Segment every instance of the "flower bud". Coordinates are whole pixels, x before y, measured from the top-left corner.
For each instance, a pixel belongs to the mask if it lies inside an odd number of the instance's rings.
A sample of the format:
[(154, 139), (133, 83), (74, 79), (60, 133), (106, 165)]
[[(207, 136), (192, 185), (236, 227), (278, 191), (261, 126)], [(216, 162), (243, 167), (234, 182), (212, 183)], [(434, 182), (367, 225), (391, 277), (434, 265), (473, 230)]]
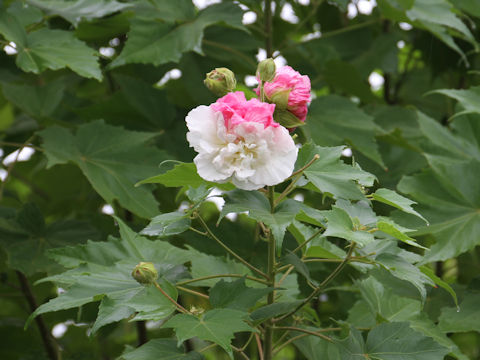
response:
[(158, 277), (158, 273), (154, 266), (154, 264), (150, 262), (140, 262), (139, 264), (135, 266), (134, 270), (132, 272), (132, 277), (138, 282), (142, 284), (151, 284), (155, 282)]
[(276, 66), (274, 61), (271, 57), (262, 61), (258, 64), (256, 75), (262, 82), (266, 82), (271, 81), (273, 80), (276, 74)]
[(221, 97), (234, 90), (236, 86), (236, 81), (235, 76), (233, 72), (227, 68), (216, 68), (208, 73), (205, 78), (204, 83), (208, 89), (216, 95)]

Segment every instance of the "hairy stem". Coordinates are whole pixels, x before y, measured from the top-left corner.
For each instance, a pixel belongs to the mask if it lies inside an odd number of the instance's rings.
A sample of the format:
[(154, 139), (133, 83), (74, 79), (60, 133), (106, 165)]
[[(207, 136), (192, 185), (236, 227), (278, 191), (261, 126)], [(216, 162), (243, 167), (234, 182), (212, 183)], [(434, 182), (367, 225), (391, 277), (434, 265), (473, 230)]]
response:
[[(275, 288), (275, 284), (276, 266), (275, 262), (276, 260), (275, 256), (276, 246), (275, 239), (271, 231), (269, 231), (268, 244), (268, 271), (269, 283), (270, 287)], [(273, 357), (273, 322), (270, 320), (268, 320), (265, 326), (264, 354), (264, 360), (271, 360)], [(274, 213), (275, 207), (274, 191), (274, 187), (270, 186), (268, 189), (268, 195), (271, 208), (271, 213)], [(269, 305), (274, 303), (275, 299), (275, 292), (273, 291), (268, 294), (267, 301)]]
[(349, 251), (346, 256), (343, 260), (334, 270), (315, 290), (300, 304), (293, 310), (277, 319), (274, 319), (273, 322), (275, 323), (287, 318), (294, 314), (304, 306), (309, 303), (312, 299), (320, 293), (322, 289), (340, 273), (349, 261), (354, 250), (357, 244), (353, 243), (350, 247)]
[[(48, 355), (49, 359), (54, 360), (59, 360), (60, 358), (59, 354), (58, 347), (50, 333), (41, 315), (37, 315), (35, 318), (35, 321), (39, 330), (45, 350)], [(28, 280), (24, 274), (20, 271), (16, 271), (17, 276), (20, 284), (21, 290), (29, 305), (31, 312), (34, 312), (38, 307), (36, 299), (30, 286)]]
[(219, 239), (215, 236), (206, 223), (200, 215), (196, 215), (201, 224), (203, 228), (204, 228), (208, 235), (210, 237), (214, 240), (221, 246), (230, 254), (239, 261), (253, 271), (257, 273), (268, 280), (269, 279), (267, 274), (257, 268), (241, 257), (231, 249), (227, 246)]
[(246, 275), (236, 274), (216, 274), (218, 275), (213, 275), (196, 278), (183, 281), (177, 283), (176, 286), (181, 285), (179, 286), (186, 285), (192, 283), (210, 279), (226, 277), (229, 278), (242, 278), (244, 277), (249, 280), (255, 281), (261, 283), (265, 285), (269, 285), (270, 284), (266, 281), (261, 279)]
[(185, 314), (189, 314), (189, 311), (187, 310), (171, 297), (163, 290), (159, 284), (155, 281), (154, 284), (157, 289), (172, 303), (174, 304), (177, 309), (181, 312)]

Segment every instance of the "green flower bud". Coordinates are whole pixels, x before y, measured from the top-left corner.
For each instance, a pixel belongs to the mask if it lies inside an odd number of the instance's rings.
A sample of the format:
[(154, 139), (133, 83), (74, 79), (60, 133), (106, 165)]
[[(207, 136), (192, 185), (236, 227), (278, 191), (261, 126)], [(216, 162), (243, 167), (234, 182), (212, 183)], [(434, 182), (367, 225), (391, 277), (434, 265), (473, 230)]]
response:
[(258, 65), (256, 74), (259, 79), (263, 82), (268, 82), (273, 80), (276, 74), (276, 66), (274, 61), (271, 57), (260, 62)]
[(151, 284), (155, 282), (158, 277), (158, 273), (154, 266), (154, 264), (150, 262), (141, 262), (137, 265), (136, 265), (132, 272), (132, 277), (138, 282), (142, 284)]
[(204, 83), (208, 89), (216, 95), (221, 97), (234, 90), (236, 86), (236, 81), (235, 76), (233, 72), (227, 68), (216, 68), (208, 73), (205, 78)]

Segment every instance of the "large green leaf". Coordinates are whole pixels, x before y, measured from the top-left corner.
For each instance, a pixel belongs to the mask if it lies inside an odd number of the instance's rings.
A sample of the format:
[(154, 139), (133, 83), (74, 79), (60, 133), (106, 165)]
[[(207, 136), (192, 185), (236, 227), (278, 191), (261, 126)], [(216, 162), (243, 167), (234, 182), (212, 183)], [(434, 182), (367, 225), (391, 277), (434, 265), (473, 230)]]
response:
[(464, 299), (460, 304), (458, 308), (454, 307), (447, 308), (443, 308), (440, 316), (438, 325), (441, 331), (446, 333), (455, 332), (462, 332), (475, 331), (480, 332), (480, 309), (478, 305), (480, 300), (480, 292), (467, 292)]
[(345, 164), (341, 159), (343, 147), (321, 147), (310, 143), (303, 146), (299, 153), (296, 165), (296, 168), (300, 168), (313, 159), (316, 154), (320, 158), (304, 171), (306, 178), (314, 185), (315, 189), (324, 193), (329, 194), (335, 198), (340, 198), (356, 200), (361, 200), (365, 198), (364, 195), (360, 189), (360, 185), (365, 186), (372, 186), (375, 179), (373, 175), (361, 170), (358, 165), (353, 166)]
[(110, 65), (114, 67), (132, 63), (152, 64), (156, 66), (170, 62), (178, 62), (184, 52), (193, 51), (202, 53), (201, 46), (204, 28), (217, 23), (223, 22), (233, 27), (243, 28), (242, 21), (242, 11), (237, 5), (229, 3), (221, 3), (221, 4), (209, 6), (198, 15), (196, 19), (177, 26), (168, 24), (161, 22), (154, 22), (149, 20), (139, 19), (132, 21), (131, 30), (128, 35), (128, 40), (122, 52)]
[(227, 308), (245, 311), (252, 307), (264, 296), (273, 291), (273, 288), (253, 288), (245, 286), (245, 279), (243, 278), (230, 282), (222, 280), (216, 283), (215, 286), (210, 289), (210, 301), (213, 307), (218, 308)]
[(355, 228), (351, 218), (348, 213), (344, 210), (338, 207), (334, 206), (331, 210), (325, 212), (325, 216), (327, 219), (327, 228), (323, 235), (326, 236), (332, 236), (342, 238), (352, 242), (357, 243), (361, 248), (369, 243), (374, 241), (374, 237), (372, 233)]
[(164, 158), (164, 154), (156, 148), (151, 146), (145, 146), (145, 143), (154, 138), (156, 134), (130, 131), (105, 124), (101, 121), (96, 121), (79, 127), (75, 135), (66, 129), (54, 126), (39, 132), (44, 142), (43, 146), (48, 160), (48, 166), (72, 162), (79, 166), (94, 188), (109, 204), (117, 199), (123, 207), (142, 217), (150, 218), (158, 214), (157, 202), (147, 187), (135, 188), (134, 183), (155, 173), (158, 163)]
[(236, 332), (254, 331), (245, 321), (247, 313), (241, 311), (230, 309), (213, 309), (198, 317), (187, 314), (178, 314), (166, 322), (163, 327), (173, 327), (180, 344), (184, 341), (193, 337), (197, 337), (201, 339), (214, 342), (223, 348), (230, 356), (233, 360), (233, 355), (231, 346), (231, 342)]
[(60, 268), (45, 255), (46, 250), (58, 247), (82, 243), (89, 239), (98, 239), (99, 235), (97, 231), (88, 223), (84, 221), (74, 220), (60, 220), (48, 225), (45, 224), (43, 216), (35, 204), (27, 204), (16, 213), (12, 213), (11, 216), (0, 217), (0, 244), (5, 249), (7, 256), (7, 263), (12, 268), (21, 271), (27, 275), (32, 275), (38, 272), (51, 272)]
[(47, 278), (41, 281), (54, 281), (67, 287), (66, 291), (57, 297), (42, 305), (30, 316), (30, 320), (39, 314), (77, 307), (92, 302), (102, 300), (97, 320), (92, 330), (96, 331), (103, 325), (129, 317), (134, 313), (138, 313), (136, 319), (163, 319), (175, 310), (175, 306), (152, 285), (146, 286), (140, 284), (130, 275), (137, 262), (144, 261), (153, 262), (158, 269), (161, 277), (159, 281), (160, 286), (173, 298), (177, 298), (177, 291), (166, 279), (175, 280), (178, 273), (175, 266), (185, 263), (190, 257), (188, 251), (177, 248), (166, 242), (160, 241), (152, 242), (139, 236), (118, 219), (120, 227), (121, 240), (111, 239), (107, 242), (90, 242), (85, 245), (55, 249), (50, 252), (51, 256), (62, 265), (74, 268), (64, 273)]
[(417, 288), (424, 302), (426, 296), (426, 292), (425, 285), (435, 286), (434, 282), (428, 276), (421, 272), (419, 268), (407, 261), (399, 255), (387, 253), (383, 253), (376, 257), (375, 260), (390, 272), (394, 276), (402, 280), (407, 281)]
[(180, 360), (199, 360), (204, 359), (202, 355), (196, 352), (185, 353), (183, 347), (177, 347), (177, 342), (172, 339), (153, 339), (136, 349), (124, 352), (119, 359), (122, 360), (146, 360), (157, 359)]
[(431, 158), (431, 162), (435, 162), (436, 166), (441, 173), (437, 174), (430, 170), (414, 176), (404, 177), (398, 185), (400, 191), (409, 195), (420, 203), (418, 209), (431, 223), (430, 227), (421, 228), (416, 235), (431, 233), (435, 235), (436, 243), (430, 247), (430, 251), (426, 254), (424, 262), (447, 259), (469, 250), (479, 244), (478, 234), (480, 230), (480, 215), (478, 211), (478, 196), (474, 193), (479, 191), (475, 174), (480, 170), (480, 163), (475, 161), (465, 162), (454, 162)]
[(348, 144), (382, 166), (384, 166), (375, 138), (376, 134), (382, 131), (375, 123), (373, 118), (362, 111), (353, 103), (346, 98), (334, 95), (319, 98), (313, 101), (309, 110), (309, 118), (307, 125), (311, 132), (311, 136), (315, 143), (325, 146), (331, 146)]
[(48, 69), (57, 70), (65, 68), (69, 68), (73, 71), (84, 77), (102, 80), (102, 75), (97, 59), (96, 52), (74, 36), (73, 32), (61, 30), (44, 28), (31, 32), (27, 34), (18, 20), (13, 16), (4, 12), (0, 11), (0, 33), (7, 39), (14, 42), (18, 53), (16, 62), (19, 67), (26, 72), (31, 72), (38, 74)]
[(413, 201), (398, 194), (394, 191), (387, 189), (379, 188), (376, 192), (372, 194), (372, 199), (389, 205), (397, 208), (407, 213), (415, 215), (426, 221), (423, 216), (413, 209), (411, 205), (415, 204), (417, 203)]
[(76, 26), (83, 20), (90, 20), (103, 17), (130, 7), (131, 4), (118, 2), (114, 0), (77, 0), (73, 1), (51, 0), (29, 0), (26, 2), (33, 6), (41, 9), (50, 15), (57, 15), (62, 17)]
[(301, 204), (293, 200), (289, 199), (282, 202), (276, 207), (272, 214), (269, 201), (261, 192), (254, 191), (234, 190), (226, 194), (225, 199), (225, 204), (220, 214), (218, 222), (227, 214), (233, 212), (243, 212), (247, 211), (249, 217), (257, 221), (262, 222), (270, 228), (275, 239), (276, 243), (277, 251), (281, 250), (284, 236), (286, 229), (293, 221), (296, 214), (301, 210)]
[(344, 340), (337, 342), (341, 355), (341, 359), (348, 360), (361, 360), (365, 359), (386, 360), (396, 360), (400, 359), (419, 360), (436, 360), (441, 359), (450, 351), (445, 347), (441, 346), (432, 339), (421, 334), (410, 328), (409, 324), (405, 322), (396, 322), (394, 323), (385, 323), (375, 327), (368, 334), (366, 342), (363, 339), (360, 332), (355, 329), (351, 329), (350, 336)]
[(1, 85), (4, 96), (11, 102), (32, 117), (39, 119), (50, 117), (60, 104), (64, 95), (65, 83), (63, 79), (59, 79), (59, 80), (40, 85), (34, 85), (10, 83), (4, 83)]

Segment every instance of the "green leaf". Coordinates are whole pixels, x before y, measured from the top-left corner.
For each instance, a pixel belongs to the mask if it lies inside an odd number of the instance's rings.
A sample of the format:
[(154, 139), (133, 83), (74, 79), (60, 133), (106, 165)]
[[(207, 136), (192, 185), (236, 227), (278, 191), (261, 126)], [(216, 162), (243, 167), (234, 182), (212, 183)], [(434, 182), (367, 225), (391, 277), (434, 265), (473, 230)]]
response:
[[(251, 275), (250, 270), (244, 265), (227, 258), (213, 256), (202, 253), (190, 248), (191, 273), (193, 278), (198, 278), (215, 275), (230, 274)], [(193, 283), (197, 286), (206, 286), (213, 287), (221, 278), (214, 278), (200, 281)]]
[(414, 319), (410, 320), (410, 327), (416, 331), (422, 333), (422, 334), (431, 338), (439, 344), (448, 348), (450, 352), (449, 355), (454, 357), (460, 360), (468, 360), (468, 357), (463, 354), (453, 340), (451, 339), (439, 329), (432, 320), (430, 320), (426, 314), (422, 313), (420, 316)]
[(229, 355), (233, 359), (231, 344), (231, 340), (233, 339), (236, 332), (251, 331), (255, 331), (245, 321), (247, 313), (241, 311), (230, 309), (213, 309), (198, 317), (186, 314), (178, 314), (166, 322), (162, 327), (173, 327), (177, 336), (179, 344), (193, 337), (197, 337), (203, 340), (214, 342), (224, 349)]
[(38, 74), (48, 69), (55, 70), (63, 69), (68, 67), (73, 71), (84, 77), (96, 79), (100, 81), (103, 77), (97, 60), (96, 52), (74, 36), (74, 33), (68, 31), (44, 28), (31, 32), (27, 34), (16, 18), (5, 13), (0, 12), (0, 32), (6, 39), (15, 43), (18, 54), (17, 55), (16, 63), (23, 71)]
[(387, 253), (383, 253), (376, 257), (375, 261), (380, 264), (384, 267), (394, 276), (400, 279), (407, 281), (416, 287), (420, 294), (423, 301), (425, 300), (426, 296), (426, 292), (425, 285), (435, 286), (434, 282), (428, 276), (421, 272), (419, 268), (415, 266), (404, 260), (401, 256)]
[(307, 126), (311, 133), (312, 138), (314, 142), (323, 146), (332, 146), (348, 144), (383, 167), (385, 166), (379, 152), (375, 137), (376, 134), (381, 132), (381, 129), (374, 123), (373, 118), (362, 111), (356, 105), (346, 98), (335, 95), (323, 96), (313, 101), (309, 109)]
[(157, 359), (180, 360), (200, 360), (205, 358), (201, 354), (194, 352), (185, 353), (183, 346), (179, 348), (176, 341), (172, 339), (154, 339), (149, 341), (145, 344), (131, 351), (124, 352), (120, 357), (120, 360), (146, 360)]
[(425, 336), (409, 327), (409, 324), (405, 322), (396, 322), (394, 323), (384, 323), (374, 328), (369, 332), (366, 343), (364, 341), (359, 331), (355, 329), (351, 329), (350, 336), (344, 340), (337, 342), (340, 350), (341, 359), (350, 360), (359, 360), (367, 358), (378, 360), (396, 360), (400, 359), (419, 360), (436, 360), (441, 359), (448, 353), (448, 349), (440, 345), (430, 338)]
[(164, 157), (163, 153), (154, 147), (143, 145), (148, 141), (154, 138), (157, 134), (131, 131), (105, 124), (101, 120), (87, 124), (81, 125), (75, 135), (66, 129), (54, 126), (39, 132), (44, 142), (43, 147), (48, 160), (48, 166), (70, 162), (75, 163), (82, 171), (97, 192), (110, 204), (116, 199), (125, 208), (142, 217), (150, 218), (158, 214), (157, 202), (147, 187), (135, 188), (134, 184), (139, 180), (148, 176), (155, 172), (156, 166)]
[(455, 332), (462, 332), (475, 331), (480, 332), (480, 309), (478, 305), (480, 300), (480, 292), (466, 292), (464, 299), (460, 304), (458, 308), (453, 307), (447, 308), (443, 308), (439, 320), (439, 325), (440, 330), (446, 333)]
[(218, 224), (226, 214), (233, 212), (241, 212), (248, 211), (248, 216), (257, 221), (262, 222), (270, 228), (275, 239), (276, 243), (277, 252), (281, 251), (284, 235), (287, 227), (290, 225), (301, 208), (301, 203), (288, 199), (282, 202), (275, 208), (275, 211), (272, 215), (269, 201), (265, 196), (259, 192), (255, 191), (234, 190), (225, 194), (225, 204), (220, 213)]
[(222, 279), (218, 282), (210, 290), (210, 302), (214, 308), (228, 308), (242, 311), (246, 311), (252, 307), (262, 298), (274, 290), (270, 288), (253, 288), (245, 286), (245, 277), (232, 282), (227, 282)]
[(57, 15), (62, 17), (76, 26), (83, 20), (90, 20), (103, 17), (125, 9), (131, 7), (131, 4), (121, 3), (114, 0), (76, 0), (72, 1), (50, 0), (27, 0), (27, 3), (42, 10), (49, 15)]
[(160, 19), (169, 23), (173, 23), (177, 21), (184, 21), (191, 20), (195, 15), (195, 7), (191, 0), (181, 0), (174, 2), (167, 0), (142, 0), (134, 3), (134, 10), (137, 16), (141, 18), (152, 19)]
[(420, 271), (426, 275), (437, 285), (441, 287), (447, 291), (452, 297), (458, 309), (458, 301), (457, 296), (455, 292), (449, 284), (436, 275), (432, 269), (426, 266), (420, 266)]
[(357, 282), (364, 301), (367, 303), (372, 314), (376, 318), (381, 317), (381, 318), (390, 322), (397, 321), (405, 321), (414, 318), (420, 314), (422, 307), (422, 305), (420, 301), (413, 299), (399, 296), (393, 293), (393, 291), (378, 281), (373, 277), (368, 278)]
[(161, 184), (167, 187), (171, 187), (190, 186), (195, 188), (205, 184), (206, 181), (201, 178), (198, 174), (196, 167), (194, 163), (181, 163), (175, 165), (173, 169), (169, 170), (162, 174), (150, 177), (141, 181), (136, 184), (137, 186), (142, 184), (155, 183)]
[(173, 212), (159, 215), (153, 218), (147, 227), (140, 232), (145, 235), (160, 237), (168, 237), (174, 235), (180, 234), (189, 229), (191, 222), (189, 215), (181, 212)]
[(256, 323), (260, 323), (268, 319), (285, 314), (295, 309), (304, 301), (299, 300), (298, 301), (282, 302), (278, 302), (271, 304), (263, 306), (257, 309), (250, 314), (251, 319)]
[(155, 263), (160, 276), (159, 284), (171, 297), (177, 299), (177, 289), (166, 280), (175, 280), (178, 273), (174, 265), (180, 265), (189, 260), (191, 255), (188, 251), (177, 248), (164, 241), (157, 241), (153, 242), (139, 236), (118, 219), (120, 227), (121, 240), (111, 239), (107, 242), (89, 242), (85, 245), (55, 249), (50, 251), (51, 257), (66, 267), (74, 267), (74, 269), (45, 279), (41, 281), (54, 281), (68, 287), (66, 291), (38, 308), (30, 317), (27, 324), (36, 316), (44, 313), (77, 307), (92, 302), (102, 300), (100, 307), (97, 321), (92, 330), (96, 331), (103, 325), (129, 317), (133, 312), (138, 312), (135, 319), (152, 319), (156, 320), (164, 318), (175, 310), (175, 306), (153, 286), (143, 286), (133, 279), (131, 273), (136, 264), (141, 261), (149, 261)]
[(428, 225), (428, 222), (423, 216), (413, 209), (411, 205), (417, 203), (413, 201), (398, 194), (394, 191), (387, 189), (382, 188), (377, 190), (372, 195), (373, 200), (381, 202), (394, 207), (402, 211), (407, 213), (412, 214), (424, 220)]
[(164, 23), (140, 19), (136, 19), (132, 21), (131, 30), (128, 35), (128, 40), (121, 54), (112, 62), (111, 66), (115, 67), (131, 63), (135, 63), (152, 64), (156, 66), (170, 62), (179, 62), (183, 53), (190, 51), (195, 51), (202, 54), (201, 47), (204, 29), (211, 25), (222, 22), (232, 27), (243, 28), (242, 21), (242, 11), (237, 5), (230, 3), (223, 3), (210, 6), (198, 14), (196, 19), (177, 26)]
[(361, 200), (365, 198), (358, 184), (365, 186), (372, 186), (375, 179), (374, 176), (362, 170), (357, 166), (352, 166), (344, 163), (340, 159), (343, 147), (335, 147), (331, 148), (321, 147), (310, 143), (303, 146), (300, 151), (297, 159), (296, 168), (300, 168), (313, 159), (317, 153), (320, 158), (304, 171), (304, 174), (311, 183), (320, 191), (324, 193), (329, 194), (335, 198), (342, 198), (356, 200)]
[(2, 83), (2, 90), (5, 97), (11, 102), (31, 116), (39, 119), (50, 117), (58, 107), (63, 99), (65, 87), (65, 82), (61, 79), (56, 81), (52, 81), (42, 85), (33, 85), (9, 83)]
[(420, 204), (419, 210), (430, 220), (431, 226), (419, 229), (415, 236), (431, 233), (435, 236), (436, 243), (430, 247), (430, 251), (425, 256), (423, 263), (448, 259), (471, 249), (480, 243), (477, 235), (480, 230), (480, 215), (478, 208), (480, 201), (475, 193), (479, 191), (478, 187), (472, 185), (478, 183), (474, 175), (480, 171), (480, 163), (475, 161), (450, 163), (446, 166), (442, 162), (446, 163), (445, 159), (432, 160), (442, 173), (438, 175), (429, 170), (417, 175), (402, 178), (398, 186), (399, 190), (417, 200)]
[(45, 255), (45, 250), (68, 245), (75, 245), (84, 242), (88, 239), (98, 239), (99, 235), (97, 231), (88, 223), (84, 221), (74, 220), (60, 220), (48, 225), (45, 224), (43, 216), (37, 206), (33, 204), (26, 204), (23, 208), (19, 210), (15, 217), (0, 217), (0, 243), (7, 254), (7, 262), (10, 267), (20, 271), (28, 276), (40, 272), (52, 272), (60, 268)]
[(405, 233), (410, 232), (414, 231), (414, 230), (403, 227), (397, 224), (392, 220), (388, 218), (384, 217), (380, 217), (378, 223), (377, 221), (377, 226), (378, 230), (382, 232), (392, 236), (399, 240), (412, 246), (428, 250), (427, 248), (420, 245), (412, 238)]
[(363, 247), (369, 243), (374, 241), (374, 235), (366, 231), (355, 229), (352, 220), (348, 214), (348, 213), (339, 207), (333, 206), (331, 210), (325, 212), (325, 216), (327, 219), (327, 228), (323, 235), (326, 236), (332, 236), (342, 238), (348, 240), (348, 241), (357, 243), (359, 247)]

